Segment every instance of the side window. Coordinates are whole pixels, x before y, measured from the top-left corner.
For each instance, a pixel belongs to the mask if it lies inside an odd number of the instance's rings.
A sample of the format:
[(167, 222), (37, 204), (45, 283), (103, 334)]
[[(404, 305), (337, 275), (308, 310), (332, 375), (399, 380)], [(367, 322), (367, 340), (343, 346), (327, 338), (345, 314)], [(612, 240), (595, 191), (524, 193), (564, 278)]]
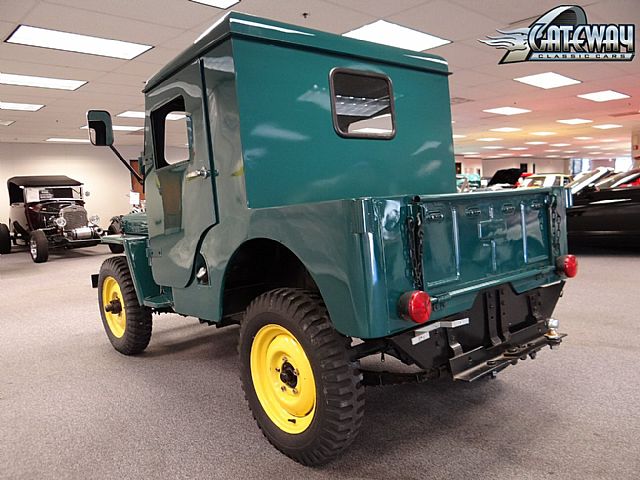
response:
[(190, 155), (192, 151), (193, 139), (192, 123), (190, 114), (186, 112), (184, 98), (180, 96), (172, 100), (151, 113), (151, 119), (156, 163), (156, 167), (160, 168), (181, 162), (190, 160)]
[(395, 136), (395, 116), (391, 81), (388, 77), (375, 73), (343, 69), (334, 69), (330, 74), (331, 99), (334, 127), (337, 133), (344, 137), (389, 139)]

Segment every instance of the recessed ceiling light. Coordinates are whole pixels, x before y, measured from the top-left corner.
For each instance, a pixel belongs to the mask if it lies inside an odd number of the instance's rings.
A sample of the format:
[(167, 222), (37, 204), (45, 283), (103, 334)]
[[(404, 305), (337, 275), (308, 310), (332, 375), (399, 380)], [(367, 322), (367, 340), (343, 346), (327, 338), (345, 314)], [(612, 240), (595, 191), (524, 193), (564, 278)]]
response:
[(564, 153), (576, 153), (579, 151), (577, 150), (572, 150), (568, 151), (564, 151)]
[(344, 33), (342, 36), (383, 44), (415, 51), (422, 51), (450, 43), (450, 40), (444, 39), (399, 25), (382, 20), (377, 21), (363, 26), (351, 31)]
[(549, 153), (558, 152), (561, 150), (557, 149), (546, 149), (548, 150), (544, 150), (544, 151)]
[(534, 155), (530, 154), (521, 154), (518, 156), (523, 157), (531, 157)]
[(557, 120), (556, 122), (564, 124), (575, 125), (579, 124), (592, 123), (592, 120), (585, 119), (579, 118), (571, 118), (573, 119), (569, 119)]
[(496, 108), (483, 110), (483, 112), (504, 115), (515, 115), (520, 114), (527, 113), (531, 112), (531, 110), (514, 107), (500, 107)]
[(582, 148), (587, 149), (595, 149), (600, 148), (600, 147), (596, 145), (593, 145), (589, 146), (585, 146)]
[(621, 128), (622, 126), (623, 125), (615, 124), (602, 124), (598, 125), (594, 125), (592, 126), (593, 128), (602, 129), (608, 129)]
[(499, 157), (504, 157), (509, 156), (512, 154), (506, 153), (501, 153), (496, 155)]
[(238, 3), (241, 0), (190, 0), (194, 2), (207, 5), (222, 9), (226, 9)]
[(529, 150), (528, 149), (527, 147), (512, 147), (507, 149), (515, 151)]
[[(134, 118), (145, 119), (145, 111), (126, 111), (116, 115), (117, 117), (128, 118)], [(167, 120), (179, 120), (185, 118), (185, 114), (179, 114), (169, 113), (166, 117)]]
[(70, 143), (89, 143), (90, 141), (89, 139), (71, 138), (63, 138), (51, 137), (53, 138), (49, 138), (45, 141), (49, 142)]
[(592, 92), (592, 93), (577, 95), (578, 97), (597, 102), (603, 102), (621, 99), (628, 98), (631, 96), (622, 93), (611, 90), (603, 90), (605, 91)]
[(533, 141), (529, 142), (525, 142), (525, 144), (532, 145), (542, 145), (547, 144), (547, 142), (539, 141)]
[(455, 139), (464, 138), (467, 136), (465, 135), (457, 134), (454, 134), (451, 136)]
[(607, 143), (618, 141), (617, 140), (617, 139), (602, 139), (598, 141), (602, 142)]
[(478, 138), (479, 141), (490, 142), (494, 141), (498, 141), (502, 140), (501, 138), (489, 137), (484, 137), (482, 138)]
[(546, 158), (559, 158), (559, 155), (547, 155)]
[[(115, 131), (138, 131), (143, 129), (145, 127), (139, 126), (131, 126), (113, 125), (112, 128)], [(85, 130), (89, 128), (86, 125), (81, 127), (81, 129)]]
[(572, 144), (566, 143), (553, 143), (555, 144), (550, 144), (550, 146), (557, 147), (562, 147), (569, 146)]
[(579, 137), (574, 137), (574, 139), (579, 140), (592, 140), (593, 138), (594, 137), (586, 136), (577, 136)]
[(543, 131), (537, 131), (535, 132), (531, 132), (532, 135), (541, 136), (549, 136), (557, 134), (555, 132)]
[(509, 127), (501, 127), (499, 128), (494, 128), (489, 130), (491, 131), (500, 132), (504, 132), (506, 133), (519, 131), (523, 130), (521, 128)]
[(469, 155), (477, 155), (480, 153), (478, 152), (462, 152), (462, 155), (468, 156)]
[(0, 84), (45, 88), (67, 90), (73, 91), (87, 83), (86, 81), (74, 80), (69, 80), (52, 78), (35, 76), (21, 75), (4, 73), (0, 73)]
[(599, 155), (603, 153), (604, 152), (598, 151), (592, 151), (594, 152), (589, 152), (590, 155)]
[(487, 149), (491, 149), (495, 150), (502, 149), (505, 147), (499, 146), (484, 146), (480, 148)]
[(513, 79), (516, 81), (545, 89), (549, 89), (582, 83), (581, 81), (568, 77), (552, 72), (548, 72), (539, 74), (516, 78)]
[(54, 49), (130, 60), (152, 48), (148, 45), (127, 42), (59, 31), (20, 25), (5, 42)]
[(14, 123), (15, 123), (15, 121), (9, 120), (0, 120), (0, 125), (5, 126), (9, 126)]
[(44, 105), (38, 104), (19, 103), (5, 102), (0, 101), (0, 110), (11, 110), (26, 111), (30, 111), (34, 112), (39, 110), (44, 107)]

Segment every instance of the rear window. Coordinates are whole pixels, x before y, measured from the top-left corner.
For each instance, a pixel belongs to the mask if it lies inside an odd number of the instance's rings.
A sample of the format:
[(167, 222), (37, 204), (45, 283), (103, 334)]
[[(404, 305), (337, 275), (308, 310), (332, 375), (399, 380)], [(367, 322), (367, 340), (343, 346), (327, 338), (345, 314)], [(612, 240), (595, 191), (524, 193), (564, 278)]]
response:
[(391, 82), (389, 78), (380, 74), (361, 71), (342, 69), (334, 69), (330, 75), (330, 80), (334, 128), (338, 134), (344, 137), (389, 139), (395, 135), (395, 117)]

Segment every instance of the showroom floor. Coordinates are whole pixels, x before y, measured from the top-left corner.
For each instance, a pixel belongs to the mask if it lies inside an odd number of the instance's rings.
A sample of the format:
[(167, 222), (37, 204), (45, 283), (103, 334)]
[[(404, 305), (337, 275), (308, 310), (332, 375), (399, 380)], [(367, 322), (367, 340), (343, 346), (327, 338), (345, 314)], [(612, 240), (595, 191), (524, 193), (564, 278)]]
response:
[(131, 359), (114, 352), (102, 329), (89, 277), (108, 256), (103, 246), (52, 256), (47, 264), (34, 265), (25, 251), (0, 257), (0, 479), (90, 478), (153, 479), (205, 478), (220, 479), (347, 478), (390, 479), (637, 479), (640, 471), (640, 328), (635, 304), (640, 268), (640, 254), (599, 251), (582, 252), (579, 277), (569, 283), (556, 313), (569, 337), (558, 350), (542, 352), (535, 361), (528, 360), (501, 373), (497, 379), (468, 384), (440, 381), (429, 384), (369, 388), (366, 393), (366, 415), (361, 433), (349, 451), (339, 460), (321, 469), (307, 469), (282, 456), (263, 439), (242, 398), (236, 352), (237, 328), (219, 329), (201, 326), (195, 319), (169, 315), (155, 317), (154, 336), (145, 354)]

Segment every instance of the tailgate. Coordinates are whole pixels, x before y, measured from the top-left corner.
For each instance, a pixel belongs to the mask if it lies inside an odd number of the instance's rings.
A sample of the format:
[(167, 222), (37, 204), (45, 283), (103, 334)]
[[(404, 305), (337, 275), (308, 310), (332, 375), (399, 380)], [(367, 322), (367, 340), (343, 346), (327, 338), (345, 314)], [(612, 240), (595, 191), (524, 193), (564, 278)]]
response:
[(561, 189), (521, 189), (505, 191), (425, 196), (415, 198), (408, 215), (414, 219), (414, 234), (409, 246), (413, 263), (414, 279), (422, 281), (424, 290), (435, 296), (443, 295), (448, 296), (477, 290), (499, 282), (506, 282), (545, 272), (552, 268), (560, 248), (559, 243), (561, 227), (560, 216), (556, 211), (557, 196), (563, 194)]

